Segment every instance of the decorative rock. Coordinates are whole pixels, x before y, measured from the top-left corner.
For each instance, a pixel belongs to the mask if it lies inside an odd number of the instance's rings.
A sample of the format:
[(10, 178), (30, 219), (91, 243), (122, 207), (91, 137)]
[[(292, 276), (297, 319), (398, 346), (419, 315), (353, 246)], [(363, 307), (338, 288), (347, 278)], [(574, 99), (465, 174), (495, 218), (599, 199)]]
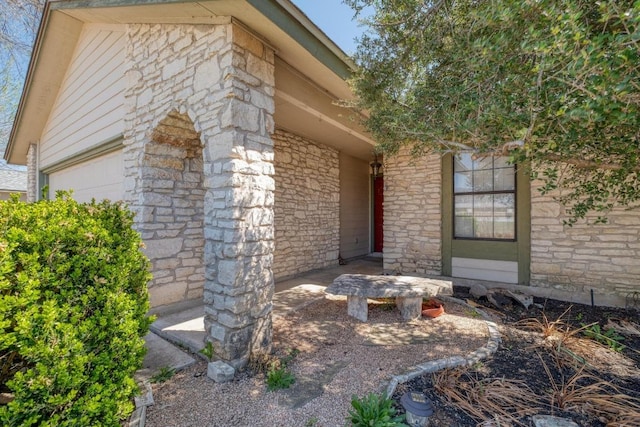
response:
[(579, 427), (579, 425), (572, 421), (568, 419), (547, 415), (534, 415), (532, 418), (535, 427)]
[(470, 287), (469, 292), (474, 298), (478, 299), (487, 295), (487, 289), (484, 285), (477, 283)]
[(217, 361), (208, 363), (207, 376), (213, 380), (217, 383), (221, 383), (228, 382), (232, 380), (235, 374), (235, 369), (228, 364), (222, 361)]
[(511, 306), (512, 300), (508, 297), (498, 290), (493, 289), (488, 292), (487, 297), (488, 301), (492, 304), (497, 308), (500, 309), (506, 306)]
[(527, 309), (533, 304), (533, 298), (531, 295), (527, 295), (519, 292), (506, 290), (506, 293), (508, 296), (522, 305)]

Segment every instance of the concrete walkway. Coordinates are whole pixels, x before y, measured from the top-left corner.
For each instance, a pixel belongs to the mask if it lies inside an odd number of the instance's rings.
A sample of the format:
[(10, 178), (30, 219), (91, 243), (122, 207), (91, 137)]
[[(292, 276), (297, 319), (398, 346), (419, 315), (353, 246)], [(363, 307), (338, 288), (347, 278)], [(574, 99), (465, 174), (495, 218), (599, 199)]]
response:
[[(197, 300), (165, 307), (155, 312), (157, 319), (151, 326), (151, 331), (145, 339), (148, 351), (143, 364), (143, 370), (138, 373), (144, 379), (149, 378), (163, 368), (170, 368), (178, 371), (196, 362), (190, 353), (181, 350), (185, 349), (192, 353), (197, 354), (204, 346), (205, 331), (204, 326), (204, 307), (201, 300)], [(330, 285), (335, 278), (342, 274), (382, 274), (382, 259), (366, 258), (351, 261), (344, 265), (326, 269), (313, 271), (295, 278), (278, 282), (275, 286), (275, 293), (273, 299), (273, 316), (281, 316), (291, 311), (303, 307), (324, 295), (324, 288)]]

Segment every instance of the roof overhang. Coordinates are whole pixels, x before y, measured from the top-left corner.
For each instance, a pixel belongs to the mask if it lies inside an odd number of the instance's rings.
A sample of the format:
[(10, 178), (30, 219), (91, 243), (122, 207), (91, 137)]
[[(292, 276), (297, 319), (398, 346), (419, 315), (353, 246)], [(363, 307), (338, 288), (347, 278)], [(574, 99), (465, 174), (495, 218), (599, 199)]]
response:
[[(242, 24), (275, 48), (279, 66), (276, 67), (276, 125), (333, 146), (340, 139), (340, 149), (356, 157), (367, 158), (374, 143), (354, 119), (355, 113), (345, 108), (335, 106), (335, 101), (352, 99), (352, 94), (345, 79), (349, 77), (354, 65), (345, 53), (338, 47), (302, 12), (288, 0), (219, 0), (197, 1), (153, 0), (81, 0), (77, 1), (55, 1), (46, 4), (31, 60), (22, 96), (4, 157), (10, 163), (25, 164), (29, 145), (38, 141), (48, 118), (83, 27), (85, 23), (127, 24), (133, 23), (200, 24), (219, 24), (221, 17), (229, 17)], [(299, 77), (292, 83), (286, 78), (279, 78), (285, 69)], [(307, 98), (311, 92), (315, 98)]]

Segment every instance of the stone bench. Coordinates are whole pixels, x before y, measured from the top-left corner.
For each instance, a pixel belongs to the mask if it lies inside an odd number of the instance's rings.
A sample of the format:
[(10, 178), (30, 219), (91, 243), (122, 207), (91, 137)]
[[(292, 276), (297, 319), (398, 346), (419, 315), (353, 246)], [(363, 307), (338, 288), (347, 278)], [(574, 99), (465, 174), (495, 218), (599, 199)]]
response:
[(325, 289), (325, 293), (347, 296), (348, 314), (363, 322), (367, 322), (368, 312), (367, 298), (387, 298), (394, 297), (396, 305), (399, 309), (404, 320), (409, 321), (421, 316), (423, 298), (433, 297), (441, 295), (453, 295), (452, 281), (448, 281), (418, 277), (403, 276), (349, 274), (343, 274), (336, 278), (330, 286)]

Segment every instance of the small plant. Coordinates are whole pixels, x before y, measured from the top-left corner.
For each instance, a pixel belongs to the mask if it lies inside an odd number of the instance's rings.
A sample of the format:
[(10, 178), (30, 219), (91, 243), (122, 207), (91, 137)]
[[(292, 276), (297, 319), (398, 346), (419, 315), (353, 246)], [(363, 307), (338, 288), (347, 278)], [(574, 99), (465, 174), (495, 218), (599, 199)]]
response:
[(394, 310), (396, 306), (394, 298), (376, 298), (376, 302), (377, 301), (381, 303), (379, 306), (381, 310), (386, 311), (392, 311)]
[(150, 382), (153, 383), (162, 383), (167, 381), (172, 378), (175, 374), (175, 370), (172, 368), (165, 366), (161, 367), (159, 372), (150, 378)]
[(581, 322), (582, 321), (584, 316), (582, 312), (580, 312), (575, 316), (577, 317), (575, 317), (578, 322)]
[(300, 350), (294, 348), (290, 350), (289, 351), (288, 355), (281, 359), (282, 364), (286, 366), (294, 360), (300, 352)]
[(446, 369), (432, 374), (432, 381), (435, 390), (445, 396), (447, 400), (477, 421), (492, 422), (498, 419), (505, 422), (491, 425), (523, 425), (518, 421), (522, 416), (534, 414), (538, 411), (541, 401), (528, 387), (523, 381), (505, 378), (489, 378), (481, 379), (464, 370), (458, 369)]
[(624, 389), (619, 389), (616, 385), (585, 372), (586, 365), (580, 366), (569, 378), (561, 373), (558, 381), (540, 355), (538, 355), (552, 387), (549, 396), (551, 407), (556, 407), (560, 409), (575, 408), (591, 414), (611, 426), (633, 426), (640, 417), (640, 400), (624, 393)]
[(305, 427), (315, 427), (317, 426), (319, 421), (317, 417), (312, 417), (305, 423)]
[(466, 312), (464, 313), (473, 318), (477, 318), (481, 317), (480, 313), (477, 310), (473, 309), (469, 309), (465, 311)]
[(267, 373), (267, 379), (266, 379), (268, 391), (272, 391), (289, 388), (295, 381), (295, 376), (287, 369), (285, 365), (278, 366), (273, 366)]
[(405, 418), (404, 414), (400, 415), (396, 415), (396, 410), (393, 406), (393, 400), (387, 398), (378, 394), (371, 393), (359, 399), (354, 395), (351, 402), (353, 409), (349, 410), (349, 414), (348, 419), (353, 427), (395, 427), (408, 426), (403, 422)]
[(295, 377), (287, 367), (292, 360), (301, 352), (294, 348), (289, 351), (288, 355), (280, 359), (272, 360), (269, 364), (269, 368), (266, 374), (267, 376), (267, 387), (269, 391), (289, 388), (295, 381)]
[(591, 325), (583, 325), (583, 332), (586, 336), (595, 340), (598, 342), (607, 346), (612, 350), (618, 352), (620, 352), (626, 347), (620, 342), (624, 340), (624, 337), (619, 334), (613, 329), (601, 329), (599, 324), (596, 323)]
[(215, 349), (214, 351), (213, 345), (211, 341), (208, 341), (204, 348), (199, 351), (199, 353), (203, 355), (210, 361), (211, 361), (215, 354)]

